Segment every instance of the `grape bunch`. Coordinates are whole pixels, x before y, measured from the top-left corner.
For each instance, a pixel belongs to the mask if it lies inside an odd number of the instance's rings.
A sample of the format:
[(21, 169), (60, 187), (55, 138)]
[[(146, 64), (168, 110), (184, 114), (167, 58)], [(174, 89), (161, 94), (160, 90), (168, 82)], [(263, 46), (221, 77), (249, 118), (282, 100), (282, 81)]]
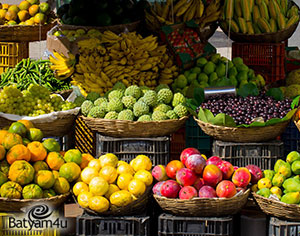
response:
[(8, 86), (4, 87), (0, 94), (0, 112), (11, 114), (30, 116), (36, 116), (50, 113), (55, 111), (59, 111), (72, 109), (76, 107), (75, 104), (67, 101), (63, 101), (61, 97), (55, 94), (51, 94), (48, 89), (40, 85), (32, 84), (26, 90), (20, 91), (15, 84)]
[(288, 98), (282, 101), (277, 101), (272, 97), (266, 95), (263, 91), (259, 96), (237, 97), (230, 95), (215, 96), (211, 97), (203, 103), (202, 102), (201, 107), (209, 110), (215, 115), (221, 113), (225, 113), (233, 118), (237, 125), (244, 124), (249, 124), (253, 122), (253, 119), (261, 117), (265, 122), (273, 118), (283, 118), (291, 109), (291, 104), (292, 100)]

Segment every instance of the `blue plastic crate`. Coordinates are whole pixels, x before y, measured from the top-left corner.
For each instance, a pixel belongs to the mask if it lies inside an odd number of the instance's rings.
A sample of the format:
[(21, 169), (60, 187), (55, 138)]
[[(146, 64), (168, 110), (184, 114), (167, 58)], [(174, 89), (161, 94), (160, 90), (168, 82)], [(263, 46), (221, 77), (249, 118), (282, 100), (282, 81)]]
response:
[(293, 121), (290, 122), (290, 123), (283, 134), (282, 134), (281, 138), (284, 144), (284, 154), (285, 156), (292, 151), (299, 151), (299, 147), (300, 133), (295, 125)]

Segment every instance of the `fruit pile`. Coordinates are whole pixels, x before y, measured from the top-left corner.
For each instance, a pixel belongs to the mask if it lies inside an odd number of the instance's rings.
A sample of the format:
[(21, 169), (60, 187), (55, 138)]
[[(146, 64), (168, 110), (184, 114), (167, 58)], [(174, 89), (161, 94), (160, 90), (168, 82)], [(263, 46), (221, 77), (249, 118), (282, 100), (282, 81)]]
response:
[(187, 115), (188, 115), (188, 111), (184, 104), (185, 102), (185, 97), (179, 93), (172, 94), (174, 93), (169, 89), (168, 85), (159, 85), (154, 91), (145, 86), (139, 88), (137, 85), (133, 85), (126, 88), (125, 85), (119, 82), (115, 86), (108, 94), (107, 97), (100, 97), (100, 95), (94, 92), (89, 93), (81, 106), (81, 113), (85, 116), (95, 118), (113, 119), (135, 121), (156, 121), (174, 119), (178, 119)]
[(86, 30), (82, 28), (79, 28), (75, 30), (59, 30), (59, 29), (54, 32), (53, 33), (54, 36), (59, 37), (65, 37), (71, 42), (72, 42), (80, 38), (93, 38), (100, 37), (101, 35), (100, 31), (96, 29), (92, 29)]
[(166, 54), (166, 45), (158, 46), (157, 38), (152, 35), (144, 38), (135, 32), (123, 33), (119, 36), (110, 31), (105, 31), (101, 36), (101, 40), (96, 38), (78, 41), (78, 45), (80, 54), (79, 58), (79, 62), (76, 66), (75, 72), (72, 78), (72, 83), (80, 88), (83, 95), (92, 91), (100, 93), (102, 96), (113, 87), (114, 84), (119, 81), (128, 86), (135, 84), (141, 86), (147, 86), (153, 88), (159, 84), (168, 84), (172, 83), (174, 77), (178, 75), (177, 68), (173, 63), (172, 59)]
[(200, 106), (204, 109), (207, 109), (211, 111), (214, 116), (220, 113), (224, 113), (232, 117), (237, 125), (244, 124), (248, 124), (253, 123), (254, 119), (261, 118), (265, 122), (273, 118), (281, 118), (285, 117), (287, 113), (291, 110), (291, 99), (286, 99), (282, 101), (276, 101), (273, 97), (267, 96), (263, 91), (259, 96), (237, 97), (230, 95), (218, 96), (209, 98)]
[(89, 26), (106, 26), (122, 24), (127, 24), (135, 21), (140, 20), (143, 15), (145, 5), (145, 1), (119, 0), (110, 1), (106, 0), (89, 0), (89, 4), (87, 5), (85, 0), (72, 0), (67, 4), (62, 5), (57, 11), (58, 15), (64, 24), (70, 25)]
[[(219, 86), (234, 86), (240, 88), (247, 83), (251, 83), (255, 84), (258, 88), (262, 88), (266, 84), (264, 78), (260, 75), (255, 75), (254, 71), (244, 64), (242, 58), (238, 57), (235, 58), (231, 61), (224, 57), (221, 57), (220, 54), (214, 54), (208, 58), (202, 57), (197, 60), (196, 67), (193, 68), (184, 72), (184, 74), (180, 74), (174, 81), (172, 85), (173, 91), (182, 93), (186, 96), (189, 94), (193, 95), (192, 91), (194, 88), (201, 87), (201, 88)], [(228, 74), (226, 74), (226, 70), (228, 70)], [(228, 62), (228, 69), (227, 67)]]
[(286, 86), (284, 87), (280, 87), (280, 88), (286, 97), (290, 98), (294, 98), (299, 95), (300, 95), (300, 69), (296, 69), (298, 70), (291, 71), (287, 76), (285, 80), (286, 82)]
[(50, 113), (55, 111), (59, 111), (72, 109), (76, 107), (75, 103), (64, 101), (59, 95), (53, 94), (51, 95), (49, 90), (45, 87), (35, 84), (31, 84), (26, 90), (20, 91), (15, 84), (4, 87), (0, 94), (0, 112), (11, 114), (30, 116), (36, 116)]
[(152, 167), (152, 162), (146, 155), (137, 155), (129, 164), (123, 161), (119, 161), (115, 155), (111, 153), (106, 154), (101, 156), (97, 159), (91, 160), (86, 168), (83, 169), (81, 173), (80, 181), (75, 184), (73, 188), (73, 192), (77, 198), (78, 204), (84, 208), (89, 208), (99, 213), (114, 209), (117, 207), (123, 207), (135, 201), (145, 193), (147, 187), (152, 185), (153, 178), (150, 171)]
[(230, 198), (235, 196), (240, 191), (245, 191), (250, 182), (254, 184), (261, 178), (262, 174), (261, 170), (256, 165), (250, 165), (246, 167), (234, 167), (231, 163), (222, 160), (218, 157), (214, 156), (206, 160), (206, 156), (201, 154), (196, 148), (187, 148), (180, 154), (180, 160), (174, 160), (168, 163), (166, 167), (162, 165), (158, 165), (153, 168), (152, 173), (153, 177), (159, 182), (154, 185), (153, 190), (154, 194), (170, 198), (191, 199), (196, 197), (203, 198), (213, 198), (217, 197), (222, 198)]
[(13, 83), (17, 84), (17, 88), (21, 90), (25, 90), (32, 84), (38, 83), (53, 92), (71, 89), (71, 85), (69, 80), (62, 81), (55, 78), (53, 71), (50, 67), (50, 61), (46, 60), (35, 60), (27, 58), (29, 59), (24, 59), (17, 64), (14, 68), (10, 68), (5, 72), (1, 73), (0, 88), (3, 88)]
[(257, 185), (252, 186), (252, 190), (256, 192), (257, 194), (268, 198), (272, 195), (275, 195), (281, 201), (285, 203), (292, 204), (300, 204), (300, 176), (299, 178), (300, 170), (300, 154), (296, 151), (291, 151), (287, 156), (285, 161), (280, 159), (275, 163), (274, 170), (264, 170), (264, 177), (257, 182)]
[(71, 149), (66, 152), (61, 151), (60, 145), (54, 138), (43, 139), (43, 135), (42, 131), (34, 127), (30, 121), (24, 120), (20, 120), (11, 124), (8, 130), (0, 130), (0, 193), (1, 197), (13, 199), (32, 199), (47, 198), (62, 194), (68, 193), (70, 189), (70, 184), (76, 180), (80, 175), (81, 169), (88, 160), (89, 154), (81, 154), (77, 149)]
[(271, 33), (286, 29), (299, 21), (299, 13), (297, 7), (287, 0), (279, 0), (281, 1), (271, 0), (252, 1), (246, 0), (226, 0), (224, 10), (223, 19), (226, 20), (226, 26), (230, 25), (232, 31), (234, 32), (246, 34), (254, 34)]
[(4, 3), (0, 4), (0, 25), (37, 25), (49, 23), (52, 20), (49, 14), (50, 10), (49, 4), (45, 2), (40, 3), (40, 0), (22, 0), (19, 5), (11, 5)]
[(221, 5), (219, 0), (211, 1), (193, 0), (189, 1), (185, 0), (178, 0), (174, 2), (174, 3), (170, 0), (160, 2), (156, 1), (146, 11), (145, 17), (146, 21), (147, 27), (154, 32), (156, 32), (160, 30), (162, 26), (166, 25), (170, 25), (176, 23), (186, 22), (192, 20), (194, 20), (196, 24), (199, 24), (201, 29), (212, 23), (217, 21), (221, 14)]

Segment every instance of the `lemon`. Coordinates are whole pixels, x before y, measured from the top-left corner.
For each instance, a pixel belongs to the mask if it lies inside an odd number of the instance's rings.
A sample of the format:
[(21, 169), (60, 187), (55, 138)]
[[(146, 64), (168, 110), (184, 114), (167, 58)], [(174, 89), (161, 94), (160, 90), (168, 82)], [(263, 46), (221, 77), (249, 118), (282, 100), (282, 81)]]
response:
[(131, 174), (125, 173), (120, 175), (119, 176), (117, 180), (117, 184), (119, 188), (123, 190), (127, 190), (128, 189), (128, 185), (129, 183), (133, 178), (133, 176)]
[(89, 191), (89, 188), (87, 184), (83, 182), (77, 182), (73, 187), (73, 193), (76, 195), (74, 196), (78, 196), (81, 192)]
[(100, 213), (103, 212), (107, 211), (109, 208), (109, 202), (106, 198), (99, 196), (94, 196), (89, 199), (88, 204), (89, 208), (95, 211)]
[(128, 185), (128, 191), (134, 195), (134, 196), (139, 197), (144, 194), (145, 190), (146, 190), (146, 186), (145, 183), (140, 180), (136, 179), (133, 179)]
[(95, 177), (90, 181), (89, 185), (89, 189), (92, 194), (96, 196), (100, 196), (105, 195), (109, 188), (109, 184), (108, 183), (104, 178), (100, 177)]
[(152, 166), (152, 163), (148, 156), (142, 155), (138, 155), (137, 157), (130, 162), (130, 164), (136, 172), (140, 170), (151, 170)]
[(85, 191), (83, 192), (81, 192), (77, 197), (78, 204), (83, 207), (86, 208), (89, 206), (89, 199), (94, 196), (93, 195), (91, 192)]
[(101, 164), (99, 159), (93, 159), (95, 160), (91, 160), (88, 165), (88, 167), (93, 167), (94, 168), (99, 172), (101, 168)]
[(118, 167), (123, 164), (127, 165), (126, 164), (128, 165), (128, 163), (124, 161), (118, 161), (117, 166)]
[(109, 199), (111, 195), (115, 192), (120, 191), (119, 187), (118, 186), (114, 184), (110, 184), (109, 187), (109, 188), (106, 194), (105, 195), (106, 198)]
[(131, 203), (133, 199), (132, 198), (132, 194), (125, 190), (121, 190), (114, 193), (110, 196), (110, 200), (111, 204), (120, 207), (125, 206)]
[(263, 178), (259, 180), (257, 184), (258, 185), (258, 189), (266, 188), (270, 188), (272, 187), (272, 183), (271, 183), (270, 179), (266, 178)]
[(117, 171), (118, 170), (111, 166), (105, 166), (100, 170), (99, 175), (99, 176), (103, 177), (107, 182), (111, 184), (114, 183), (118, 175)]
[(83, 169), (81, 173), (81, 180), (87, 184), (91, 183), (90, 182), (93, 178), (98, 176), (98, 172), (97, 169), (96, 169), (92, 167), (87, 167)]
[(127, 164), (122, 164), (117, 167), (117, 174), (119, 174), (119, 175), (124, 173), (128, 173), (132, 175), (134, 175), (135, 171), (134, 173), (134, 170), (131, 165), (130, 165), (126, 163)]
[(152, 184), (153, 180), (152, 174), (149, 171), (145, 170), (139, 170), (139, 171), (135, 173), (134, 178), (135, 179), (136, 179), (140, 180), (145, 183), (146, 186), (150, 186)]
[(277, 186), (273, 186), (273, 188), (272, 186), (270, 190), (271, 192), (271, 193), (276, 195), (279, 196), (277, 195), (281, 196), (282, 196), (282, 190)]
[(101, 167), (103, 168), (105, 166), (109, 166), (116, 167), (118, 163), (119, 160), (118, 159), (115, 155), (111, 153), (107, 153), (107, 154), (100, 156), (99, 161), (100, 159)]

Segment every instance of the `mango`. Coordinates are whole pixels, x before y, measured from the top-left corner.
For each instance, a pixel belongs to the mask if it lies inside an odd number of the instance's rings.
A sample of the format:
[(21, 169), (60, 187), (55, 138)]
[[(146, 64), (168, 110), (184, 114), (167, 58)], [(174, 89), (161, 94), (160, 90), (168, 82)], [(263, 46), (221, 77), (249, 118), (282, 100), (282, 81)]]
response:
[(272, 181), (273, 178), (275, 174), (276, 173), (272, 170), (266, 169), (268, 170), (264, 170), (263, 173), (265, 178), (267, 178)]
[(271, 192), (269, 188), (263, 188), (256, 192), (257, 194), (267, 198), (269, 198), (269, 197), (271, 194)]
[(286, 158), (286, 162), (290, 163), (291, 164), (295, 161), (300, 161), (300, 153), (297, 152), (297, 151), (293, 151), (289, 153)]
[(277, 173), (276, 173), (273, 178), (272, 181), (273, 186), (281, 187), (286, 178), (285, 177), (284, 175)]
[(282, 185), (285, 190), (284, 192), (286, 193), (300, 191), (300, 180), (299, 176), (294, 176), (296, 177), (286, 179), (283, 183)]
[(300, 160), (295, 161), (293, 162), (291, 167), (292, 171), (295, 175), (299, 175), (300, 173)]
[(292, 174), (291, 167), (289, 163), (285, 163), (285, 164), (279, 167), (278, 172), (278, 173), (283, 175), (287, 178), (289, 178)]
[(277, 160), (274, 166), (274, 171), (277, 173), (280, 166), (284, 164), (285, 162), (286, 164), (286, 162), (280, 159), (278, 160)]
[(288, 193), (282, 196), (281, 201), (288, 204), (299, 204), (300, 202), (300, 192), (292, 192)]

